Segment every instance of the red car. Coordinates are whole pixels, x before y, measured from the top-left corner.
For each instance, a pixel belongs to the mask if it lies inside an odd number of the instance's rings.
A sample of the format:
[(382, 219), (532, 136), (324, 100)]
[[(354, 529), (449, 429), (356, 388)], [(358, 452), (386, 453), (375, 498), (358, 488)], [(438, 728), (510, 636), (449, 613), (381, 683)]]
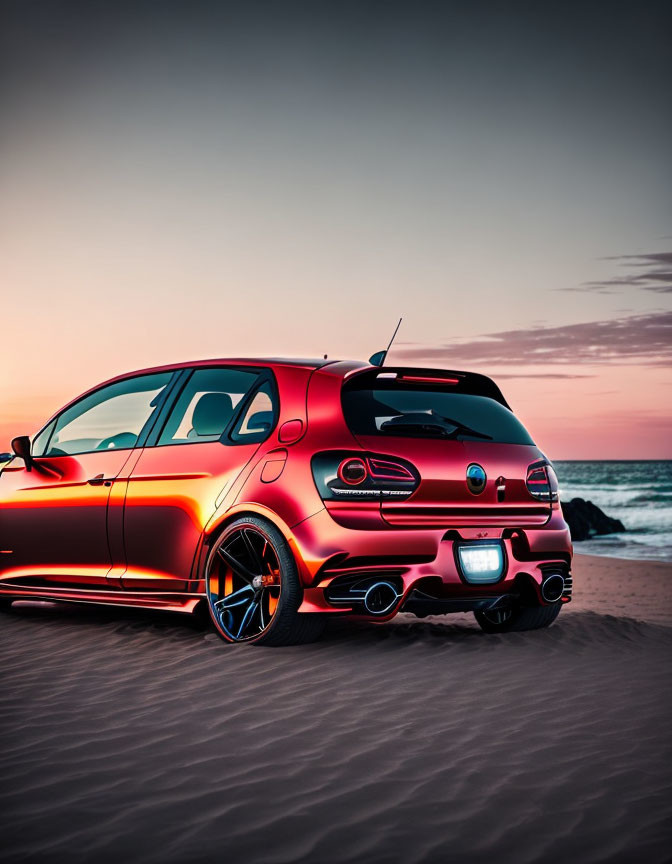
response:
[(328, 615), (385, 621), (401, 611), (421, 616), (471, 610), (488, 633), (549, 626), (571, 596), (571, 541), (561, 513), (554, 470), (509, 408), (497, 385), (485, 376), (463, 372), (382, 366), (371, 363), (316, 360), (218, 360), (166, 366), (119, 376), (85, 393), (59, 411), (31, 441), (26, 435), (12, 440), (13, 456), (0, 473), (0, 603), (26, 598), (110, 604), (191, 612), (206, 603), (217, 630), (226, 641), (276, 645), (308, 641), (319, 636)]

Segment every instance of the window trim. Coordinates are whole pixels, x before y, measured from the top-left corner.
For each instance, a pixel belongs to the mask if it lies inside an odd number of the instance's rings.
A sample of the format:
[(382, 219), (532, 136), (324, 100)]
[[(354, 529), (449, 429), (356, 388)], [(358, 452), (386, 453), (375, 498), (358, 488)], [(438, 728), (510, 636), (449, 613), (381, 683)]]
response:
[(44, 454), (37, 455), (32, 453), (35, 442), (43, 432), (48, 432), (43, 450), (47, 452), (57, 423), (58, 415), (53, 417), (39, 429), (31, 439), (31, 454), (34, 460), (37, 459), (44, 458)]
[[(232, 420), (228, 425), (223, 434), (227, 436), (227, 443), (233, 446), (239, 446), (248, 443), (262, 443), (269, 438), (277, 427), (279, 416), (279, 398), (278, 389), (272, 372), (268, 369), (269, 375), (261, 374), (256, 382), (234, 413)], [(251, 435), (246, 439), (238, 440), (232, 437), (232, 433), (245, 415), (263, 386), (268, 383), (270, 384), (273, 419), (270, 428), (266, 434), (253, 440)]]
[(141, 374), (131, 375), (111, 382), (107, 382), (83, 394), (74, 401), (70, 403), (55, 415), (37, 432), (33, 439), (37, 438), (39, 434), (53, 424), (45, 450), (44, 455), (34, 458), (39, 459), (50, 459), (69, 458), (96, 453), (105, 453), (113, 451), (96, 449), (67, 453), (50, 455), (48, 451), (59, 421), (63, 414), (75, 407), (82, 401), (109, 387), (122, 383), (128, 382), (154, 375), (170, 375), (160, 402), (156, 405), (143, 425), (135, 443), (132, 447), (125, 447), (113, 448), (115, 452), (129, 452), (133, 450), (143, 448), (145, 440), (154, 424), (154, 420), (162, 410), (174, 388), (178, 370), (168, 371), (145, 372)]
[[(249, 443), (261, 444), (270, 437), (277, 426), (280, 412), (279, 391), (276, 378), (271, 367), (221, 364), (214, 364), (206, 366), (186, 367), (181, 370), (185, 375), (172, 391), (169, 405), (148, 434), (143, 446), (148, 448), (153, 447), (183, 446), (213, 444), (236, 447)], [(242, 371), (257, 375), (257, 379), (235, 409), (221, 436), (213, 441), (167, 441), (159, 444), (160, 438), (172, 413), (193, 375), (204, 370)], [(270, 382), (274, 416), (272, 426), (264, 437), (257, 438), (253, 441), (236, 441), (231, 439), (230, 434), (262, 385)]]
[(144, 447), (148, 446), (148, 441), (159, 424), (162, 428), (182, 390), (183, 384), (189, 378), (188, 369), (181, 368), (175, 371), (171, 380), (167, 386), (164, 398), (150, 417), (138, 436), (136, 447)]

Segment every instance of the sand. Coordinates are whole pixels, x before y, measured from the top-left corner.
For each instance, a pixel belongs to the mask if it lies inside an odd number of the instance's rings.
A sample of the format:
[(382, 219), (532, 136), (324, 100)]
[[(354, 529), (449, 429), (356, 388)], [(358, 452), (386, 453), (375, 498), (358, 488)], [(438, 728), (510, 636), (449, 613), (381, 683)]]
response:
[(671, 566), (577, 556), (574, 579), (577, 596), (550, 630), (504, 636), (483, 636), (468, 615), (428, 619), (400, 616), (388, 625), (333, 626), (316, 645), (278, 649), (226, 646), (212, 632), (179, 616), (68, 608), (20, 608), (0, 617), (0, 856), (3, 861), (86, 862), (388, 862), (664, 862), (672, 856), (670, 700), (672, 641)]

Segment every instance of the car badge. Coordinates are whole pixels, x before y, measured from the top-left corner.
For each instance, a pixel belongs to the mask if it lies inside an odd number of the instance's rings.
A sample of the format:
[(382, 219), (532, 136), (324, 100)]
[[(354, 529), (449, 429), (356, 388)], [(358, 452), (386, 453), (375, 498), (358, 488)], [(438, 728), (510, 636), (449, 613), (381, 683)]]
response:
[(466, 474), (466, 480), (467, 486), (470, 492), (475, 495), (481, 494), (485, 490), (487, 477), (486, 473), (482, 466), (476, 463), (472, 463), (467, 467)]

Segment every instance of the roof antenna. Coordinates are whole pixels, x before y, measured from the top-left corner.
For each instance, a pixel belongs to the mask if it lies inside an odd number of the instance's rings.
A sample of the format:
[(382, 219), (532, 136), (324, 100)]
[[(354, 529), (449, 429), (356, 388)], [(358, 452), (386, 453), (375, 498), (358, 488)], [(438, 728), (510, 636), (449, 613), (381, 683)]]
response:
[(403, 319), (404, 318), (400, 318), (388, 345), (385, 350), (374, 353), (369, 359), (369, 363), (374, 366), (382, 367), (383, 366), (388, 353), (396, 336)]

